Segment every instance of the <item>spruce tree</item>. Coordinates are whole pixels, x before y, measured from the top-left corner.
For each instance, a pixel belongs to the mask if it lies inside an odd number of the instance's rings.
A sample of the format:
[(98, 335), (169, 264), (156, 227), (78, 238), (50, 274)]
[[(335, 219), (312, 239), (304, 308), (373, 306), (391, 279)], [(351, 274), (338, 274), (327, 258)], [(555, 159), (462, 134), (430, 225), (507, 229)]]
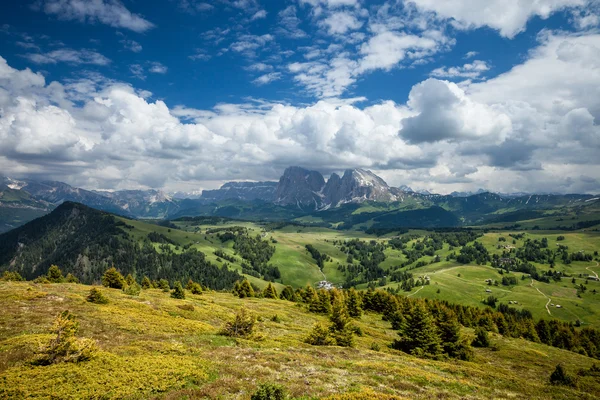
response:
[(47, 278), (49, 282), (54, 283), (61, 283), (65, 280), (64, 279), (62, 272), (59, 268), (59, 267), (53, 264), (48, 270), (46, 278)]
[(332, 336), (338, 346), (351, 347), (354, 345), (352, 325), (351, 324), (351, 319), (349, 315), (343, 299), (341, 296), (337, 296), (333, 303), (330, 319), (331, 323), (330, 330)]
[(555, 385), (559, 385), (576, 386), (576, 380), (572, 376), (568, 374), (566, 370), (562, 364), (558, 364), (555, 369), (552, 373), (550, 377), (550, 382)]
[(274, 286), (270, 283), (268, 283), (263, 292), (263, 296), (264, 298), (273, 299), (278, 299), (278, 295), (276, 290)]
[(100, 290), (96, 288), (92, 288), (86, 298), (87, 301), (92, 303), (99, 304), (107, 304), (109, 301)]
[(174, 288), (172, 292), (171, 291), (171, 296), (172, 298), (181, 299), (185, 299), (185, 292), (180, 282), (178, 281), (177, 280), (174, 284)]
[(314, 302), (317, 297), (317, 293), (315, 289), (311, 286), (308, 283), (301, 294), (302, 301), (307, 304), (310, 304)]
[(440, 338), (432, 316), (423, 304), (419, 302), (412, 307), (407, 314), (404, 322), (399, 333), (400, 338), (394, 342), (393, 347), (410, 354), (421, 357), (433, 358), (439, 356), (442, 351)]
[(292, 287), (293, 286), (287, 285), (282, 291), (280, 295), (281, 300), (295, 301), (296, 299), (296, 295)]
[(198, 283), (194, 282), (191, 286), (191, 288), (189, 289), (192, 294), (199, 295), (203, 293), (202, 286)]
[(347, 307), (349, 315), (353, 318), (360, 318), (362, 314), (362, 302), (360, 297), (358, 293), (354, 288), (350, 288), (347, 293), (348, 295), (347, 303)]
[(146, 276), (144, 276), (144, 277), (141, 284), (142, 289), (148, 289), (152, 288), (152, 283), (148, 277)]
[(169, 292), (171, 288), (169, 283), (166, 279), (162, 278), (164, 279), (160, 279), (158, 283), (158, 288), (162, 290), (164, 292)]
[(194, 284), (194, 281), (190, 278), (188, 281), (188, 282), (185, 289), (192, 291), (191, 290)]
[(104, 286), (111, 288), (122, 289), (126, 286), (125, 280), (119, 271), (118, 272), (114, 266), (107, 270), (106, 270), (102, 278), (102, 282)]
[(472, 346), (477, 347), (489, 347), (490, 343), (488, 333), (485, 329), (481, 327), (477, 327), (475, 331), (476, 338), (472, 341)]
[(329, 314), (331, 311), (331, 303), (330, 296), (327, 290), (321, 289), (317, 292), (317, 296), (313, 298), (313, 301), (309, 305), (309, 311), (312, 312), (322, 314)]
[(448, 356), (456, 358), (467, 359), (471, 358), (471, 352), (467, 345), (465, 345), (461, 339), (460, 330), (460, 325), (456, 316), (452, 310), (445, 308), (441, 310), (437, 319), (437, 325), (440, 336), (442, 349)]
[(253, 288), (249, 281), (246, 278), (240, 285), (240, 287), (238, 291), (238, 296), (241, 298), (251, 297), (255, 297), (255, 293)]
[(136, 282), (133, 276), (132, 276), (130, 272), (126, 277), (125, 280), (127, 286), (131, 286), (132, 285)]

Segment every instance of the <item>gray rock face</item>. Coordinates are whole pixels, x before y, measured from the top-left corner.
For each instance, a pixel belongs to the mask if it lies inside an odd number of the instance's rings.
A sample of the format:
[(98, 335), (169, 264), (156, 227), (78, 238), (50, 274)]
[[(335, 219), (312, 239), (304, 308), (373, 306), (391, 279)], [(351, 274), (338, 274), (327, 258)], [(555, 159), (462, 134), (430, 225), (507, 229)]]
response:
[(275, 196), (278, 183), (266, 181), (264, 182), (229, 182), (222, 185), (220, 189), (210, 190), (204, 190), (202, 193), (201, 199), (216, 201), (231, 199), (236, 199), (246, 201), (260, 200), (262, 201), (271, 202), (275, 200)]
[(321, 191), (325, 185), (325, 181), (322, 175), (316, 171), (312, 171), (299, 167), (288, 167), (284, 172), (279, 181), (276, 192), (275, 203), (281, 205), (296, 205), (302, 209), (317, 209), (321, 208), (323, 204)]
[(323, 192), (325, 204), (334, 207), (344, 203), (370, 201), (376, 201), (387, 202), (396, 200), (396, 196), (390, 190), (390, 188), (384, 180), (370, 171), (361, 169), (347, 169), (341, 179), (337, 174), (332, 174)]

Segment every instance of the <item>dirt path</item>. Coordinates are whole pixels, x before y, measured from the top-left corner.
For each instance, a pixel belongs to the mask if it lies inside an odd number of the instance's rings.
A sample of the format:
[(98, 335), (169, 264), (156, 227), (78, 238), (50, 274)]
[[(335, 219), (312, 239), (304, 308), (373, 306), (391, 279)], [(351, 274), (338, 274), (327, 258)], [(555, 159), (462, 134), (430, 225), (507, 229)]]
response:
[(536, 287), (534, 285), (534, 281), (532, 278), (529, 286), (530, 286), (535, 289), (543, 296), (548, 299), (547, 303), (546, 303), (545, 307), (549, 315), (552, 315), (548, 306), (551, 302), (551, 298), (547, 296)]
[[(587, 270), (594, 274), (596, 278), (596, 279), (600, 279), (598, 275), (595, 271), (591, 270), (590, 267), (586, 267), (586, 271)], [(597, 263), (596, 261), (596, 267), (600, 266), (599, 265), (598, 261)]]
[(422, 286), (414, 292), (406, 296), (406, 297), (410, 297), (416, 294), (425, 287), (423, 286)]

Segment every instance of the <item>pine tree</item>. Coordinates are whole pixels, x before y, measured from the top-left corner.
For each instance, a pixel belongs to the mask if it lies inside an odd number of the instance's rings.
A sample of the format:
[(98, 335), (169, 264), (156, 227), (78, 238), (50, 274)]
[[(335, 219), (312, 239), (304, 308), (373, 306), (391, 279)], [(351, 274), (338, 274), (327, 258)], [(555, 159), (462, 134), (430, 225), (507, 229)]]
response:
[(191, 293), (195, 295), (199, 295), (203, 293), (202, 286), (198, 283), (194, 282), (191, 286), (191, 288), (189, 289)]
[(169, 283), (166, 279), (162, 278), (164, 279), (160, 279), (158, 283), (158, 288), (162, 290), (164, 292), (169, 292), (171, 288)]
[(131, 286), (132, 285), (136, 282), (133, 276), (132, 276), (130, 272), (126, 277), (125, 280), (127, 286)]
[(338, 346), (348, 347), (352, 347), (354, 344), (352, 327), (351, 323), (351, 319), (346, 308), (345, 303), (342, 297), (338, 295), (335, 299), (333, 303), (330, 319), (331, 323), (330, 330), (332, 336), (335, 342)]
[(568, 374), (566, 370), (562, 364), (558, 364), (555, 369), (552, 373), (550, 377), (550, 382), (555, 385), (559, 385), (576, 386), (576, 380), (572, 376)]
[(241, 298), (251, 297), (255, 297), (255, 293), (253, 288), (249, 281), (246, 278), (240, 285), (238, 292), (238, 296)]
[(89, 293), (89, 294), (86, 298), (87, 301), (92, 303), (99, 304), (107, 304), (109, 301), (100, 290), (96, 288), (92, 288)]
[(73, 275), (70, 273), (69, 272), (65, 278), (65, 281), (68, 283), (80, 283), (78, 279)]
[(274, 286), (270, 283), (268, 283), (263, 292), (263, 296), (264, 298), (273, 299), (278, 299), (278, 295), (276, 290)]
[(188, 281), (188, 282), (185, 289), (192, 291), (191, 290), (194, 284), (194, 281), (190, 278)]
[(236, 337), (246, 337), (250, 336), (254, 332), (254, 328), (256, 323), (256, 316), (253, 314), (247, 311), (245, 307), (241, 307), (233, 320), (226, 323), (221, 333), (222, 334), (227, 336)]
[(104, 286), (111, 288), (122, 289), (126, 286), (125, 280), (120, 272), (119, 273), (114, 266), (107, 270), (106, 270), (102, 278), (102, 282)]
[(417, 303), (409, 311), (405, 317), (405, 321), (403, 324), (399, 333), (400, 338), (394, 342), (393, 347), (410, 354), (421, 357), (436, 357), (440, 355), (442, 351), (440, 343), (441, 341), (432, 317), (423, 304)]
[(317, 295), (309, 305), (309, 311), (312, 312), (322, 314), (329, 314), (331, 311), (331, 302), (330, 297), (328, 291), (324, 289), (320, 289), (317, 293)]
[(61, 283), (65, 280), (64, 279), (62, 272), (59, 267), (53, 264), (48, 270), (46, 278), (47, 278), (49, 282), (54, 283)]
[(315, 289), (311, 286), (308, 283), (301, 294), (302, 301), (307, 304), (310, 304), (314, 302), (317, 297), (317, 293)]
[(358, 293), (354, 288), (350, 288), (347, 293), (348, 295), (347, 303), (347, 307), (349, 315), (353, 318), (360, 318), (362, 314), (362, 304), (360, 297)]
[(139, 295), (141, 291), (141, 287), (137, 282), (133, 281), (134, 282), (130, 285), (126, 286), (123, 290), (124, 293), (131, 296), (139, 296)]
[(456, 316), (452, 310), (445, 308), (443, 308), (440, 312), (437, 319), (437, 325), (440, 336), (442, 349), (448, 356), (465, 360), (472, 359), (472, 350), (462, 340), (460, 333), (460, 325)]
[(327, 346), (335, 344), (335, 340), (331, 337), (329, 329), (321, 323), (315, 323), (315, 324), (309, 334), (305, 339), (305, 343), (312, 345), (319, 346)]
[(476, 337), (472, 342), (472, 346), (475, 347), (489, 347), (490, 343), (488, 333), (485, 329), (481, 327), (476, 327), (475, 332)]
[(144, 276), (144, 277), (141, 284), (142, 289), (148, 289), (152, 288), (152, 283), (148, 277), (146, 276)]
[(39, 358), (33, 364), (42, 365), (47, 365), (64, 362), (71, 362), (75, 363), (89, 360), (94, 357), (98, 350), (96, 342), (90, 339), (77, 339), (76, 335), (79, 329), (79, 323), (75, 320), (75, 316), (68, 311), (64, 311), (57, 316), (50, 332), (57, 335), (41, 350)]
[(552, 344), (552, 334), (550, 329), (546, 321), (542, 319), (536, 324), (536, 330), (539, 338), (541, 342), (545, 344), (550, 345)]
[(280, 295), (280, 299), (285, 300), (292, 301), (296, 301), (296, 296), (292, 286), (288, 285), (282, 290), (282, 291)]
[(180, 282), (178, 281), (177, 280), (174, 284), (174, 288), (172, 292), (171, 293), (171, 297), (177, 299), (185, 299), (185, 292)]

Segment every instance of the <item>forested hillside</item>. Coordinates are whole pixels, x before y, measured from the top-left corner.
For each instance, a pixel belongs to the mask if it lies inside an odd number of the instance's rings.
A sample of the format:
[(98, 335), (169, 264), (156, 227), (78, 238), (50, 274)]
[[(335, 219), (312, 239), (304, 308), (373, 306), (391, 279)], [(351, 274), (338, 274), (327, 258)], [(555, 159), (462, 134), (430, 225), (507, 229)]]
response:
[(161, 279), (186, 281), (190, 278), (214, 289), (230, 288), (240, 277), (238, 273), (230, 270), (225, 266), (219, 267), (207, 261), (205, 254), (194, 249), (175, 249), (168, 245), (154, 244), (150, 237), (142, 241), (134, 239), (128, 232), (134, 227), (110, 214), (89, 208), (77, 203), (65, 202), (51, 213), (7, 233), (0, 235), (0, 265), (2, 269), (16, 271), (29, 280), (46, 273), (51, 264), (59, 265), (67, 273), (71, 273), (83, 282), (97, 282), (108, 267), (115, 265), (125, 274), (131, 273), (135, 276), (147, 276), (151, 279)]

